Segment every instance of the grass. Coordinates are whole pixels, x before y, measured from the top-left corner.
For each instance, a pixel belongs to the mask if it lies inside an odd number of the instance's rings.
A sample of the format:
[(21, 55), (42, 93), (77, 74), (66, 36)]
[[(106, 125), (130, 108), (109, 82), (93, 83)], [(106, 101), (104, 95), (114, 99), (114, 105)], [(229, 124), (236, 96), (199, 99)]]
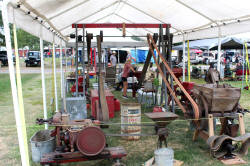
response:
[[(200, 165), (207, 166), (211, 165), (216, 166), (223, 166), (218, 160), (212, 158), (209, 154), (208, 146), (206, 145), (205, 141), (199, 139), (195, 142), (192, 141), (192, 133), (189, 129), (189, 121), (184, 120), (181, 112), (177, 110), (177, 114), (181, 115), (179, 119), (171, 123), (168, 127), (169, 131), (170, 131), (168, 139), (168, 146), (174, 149), (176, 159), (184, 161), (184, 166), (198, 166)], [(2, 117), (0, 123), (1, 128), (0, 133), (0, 166), (7, 166), (20, 165), (20, 156), (18, 146), (17, 135), (15, 126), (14, 109), (13, 111), (10, 83), (8, 74), (0, 74), (0, 117)], [(39, 126), (35, 124), (35, 119), (43, 117), (42, 95), (41, 84), (41, 76), (38, 74), (23, 74), (22, 78), (25, 114), (27, 129), (28, 141), (34, 133), (44, 128), (44, 126)], [(118, 137), (107, 137), (107, 142), (111, 148), (111, 146), (122, 146), (128, 151), (128, 156), (122, 160), (128, 166), (140, 166), (147, 160), (153, 156), (153, 153), (156, 147), (157, 137), (155, 136), (151, 136), (149, 137), (143, 137), (137, 141), (128, 141), (121, 139)], [(69, 166), (109, 166), (113, 163), (108, 160), (99, 160), (101, 161), (96, 161), (66, 164)], [(50, 102), (52, 94), (51, 88), (52, 83), (50, 79), (51, 75), (46, 75), (47, 106), (50, 114), (52, 114), (51, 109)], [(250, 109), (250, 91), (243, 90), (240, 102), (243, 107)], [(111, 125), (108, 129), (104, 129), (105, 132), (110, 133), (120, 133), (120, 125)], [(127, 101), (121, 98), (121, 92), (115, 91), (112, 93), (122, 102), (135, 102), (135, 99), (130, 97)], [(245, 119), (245, 123), (247, 132), (250, 132), (250, 125), (249, 114), (246, 114)], [(120, 123), (120, 112), (115, 112), (115, 118), (111, 119), (111, 122), (116, 123)], [(142, 127), (142, 133), (150, 133), (155, 130), (151, 127)], [(153, 122), (143, 114), (142, 115), (142, 122)], [(142, 107), (142, 113), (148, 112), (152, 112), (152, 108), (148, 108)], [(241, 87), (241, 82), (227, 82), (234, 86)], [(243, 157), (246, 161), (250, 162), (250, 155)], [(204, 80), (191, 80), (198, 83), (204, 83)], [(60, 87), (59, 76), (57, 80), (58, 87)], [(60, 98), (60, 88), (58, 88), (58, 98)], [(39, 165), (32, 162), (31, 165)], [(90, 80), (94, 82), (95, 78)], [(89, 109), (87, 113), (91, 113)]]

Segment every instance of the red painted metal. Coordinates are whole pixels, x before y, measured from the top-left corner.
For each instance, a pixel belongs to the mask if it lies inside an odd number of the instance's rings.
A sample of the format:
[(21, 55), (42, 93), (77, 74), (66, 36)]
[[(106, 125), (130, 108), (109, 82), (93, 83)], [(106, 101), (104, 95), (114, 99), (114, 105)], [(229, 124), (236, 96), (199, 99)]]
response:
[(77, 137), (77, 147), (79, 151), (83, 154), (87, 156), (93, 156), (97, 155), (102, 152), (104, 148), (106, 145), (106, 140), (105, 135), (101, 129), (97, 127), (91, 126), (93, 127), (88, 127), (81, 130)]
[(156, 106), (153, 108), (153, 112), (163, 112), (162, 107), (160, 106)]
[(119, 100), (115, 98), (114, 100), (115, 106), (115, 111), (120, 111), (121, 110), (120, 105), (120, 101)]
[(192, 90), (194, 86), (194, 82), (182, 82), (182, 84), (186, 91), (190, 94), (191, 94), (191, 90)]
[(92, 61), (93, 57), (92, 56), (92, 48), (90, 48), (90, 52), (91, 60), (91, 66), (93, 62)]
[[(78, 92), (83, 92), (83, 85), (82, 87), (83, 83), (83, 78), (84, 77), (80, 76), (78, 78)], [(71, 88), (71, 92), (73, 93), (76, 92), (76, 82)]]
[[(236, 69), (236, 75), (238, 76), (242, 76), (243, 74), (243, 70), (242, 69), (238, 69), (237, 71)], [(244, 75), (245, 75), (247, 71), (248, 76), (250, 73), (248, 72), (250, 71), (245, 69), (244, 71)]]
[(66, 163), (78, 162), (83, 161), (89, 161), (99, 159), (120, 159), (126, 156), (127, 154), (127, 153), (124, 148), (119, 146), (120, 147), (116, 147), (104, 148), (104, 149), (98, 156), (94, 156), (90, 157), (84, 155), (80, 152), (79, 151), (73, 152), (54, 152), (47, 154), (43, 155), (43, 156), (40, 163), (42, 165), (55, 163), (59, 164), (60, 162), (61, 164)]
[[(109, 112), (109, 118), (114, 118), (115, 103), (114, 102), (114, 96), (111, 92), (110, 90), (105, 90), (105, 94), (108, 106)], [(98, 91), (97, 89), (92, 89), (91, 92), (91, 115), (95, 118), (97, 118), (97, 114), (95, 105), (95, 101), (98, 100), (99, 100)]]
[[(83, 26), (86, 28), (123, 28), (123, 24), (121, 23), (102, 23), (98, 24), (92, 23), (89, 23), (85, 24), (77, 24), (77, 28), (83, 28)], [(151, 24), (145, 23), (137, 24), (125, 23), (125, 27), (128, 28), (159, 28), (160, 24)], [(162, 24), (163, 26), (163, 28), (171, 27), (171, 24)], [(72, 24), (72, 28), (75, 28), (75, 24)]]

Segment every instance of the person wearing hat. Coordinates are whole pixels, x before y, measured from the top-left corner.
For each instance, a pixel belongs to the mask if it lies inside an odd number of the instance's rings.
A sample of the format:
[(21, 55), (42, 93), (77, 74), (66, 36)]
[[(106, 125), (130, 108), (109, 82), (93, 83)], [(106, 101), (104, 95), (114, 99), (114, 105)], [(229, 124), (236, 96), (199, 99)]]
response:
[(129, 75), (130, 70), (132, 70), (134, 73), (135, 71), (132, 66), (131, 64), (132, 60), (131, 58), (128, 58), (126, 61), (125, 65), (124, 65), (122, 77), (123, 87), (123, 93), (122, 97), (126, 99), (128, 99), (127, 95), (127, 91), (128, 85), (127, 78)]
[(111, 66), (116, 66), (117, 62), (116, 53), (117, 52), (113, 51), (111, 57), (110, 55), (110, 60)]

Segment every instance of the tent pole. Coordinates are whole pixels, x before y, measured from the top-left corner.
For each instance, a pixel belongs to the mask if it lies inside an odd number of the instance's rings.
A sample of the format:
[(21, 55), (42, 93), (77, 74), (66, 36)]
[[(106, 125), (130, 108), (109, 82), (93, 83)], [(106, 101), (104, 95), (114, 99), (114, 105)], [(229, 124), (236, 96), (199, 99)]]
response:
[[(82, 55), (82, 61), (83, 75), (82, 73), (83, 79), (83, 84), (82, 82), (83, 90), (83, 96), (85, 96), (85, 28), (83, 25), (83, 40)], [(91, 62), (92, 64), (92, 61)]]
[(221, 71), (221, 28), (222, 27), (218, 26), (218, 48), (217, 63), (217, 70), (219, 71), (220, 75), (222, 74)]
[(53, 56), (53, 68), (54, 74), (53, 72), (54, 76), (53, 74), (54, 79), (53, 77), (54, 81), (54, 91), (55, 95), (54, 93), (55, 97), (54, 95), (55, 99), (56, 108), (55, 112), (58, 112), (58, 106), (57, 91), (57, 83), (56, 79), (57, 81), (56, 74), (56, 62), (55, 47), (55, 34), (53, 34), (53, 54), (52, 52)]
[(62, 38), (60, 41), (60, 67), (61, 81), (60, 79), (61, 83), (61, 97), (62, 99), (64, 95), (63, 94), (63, 70), (62, 59), (63, 61), (62, 56)]
[(68, 66), (67, 62), (68, 64), (67, 59), (67, 55), (66, 46), (64, 46), (64, 50), (65, 60), (65, 66), (66, 64), (65, 70), (65, 74), (66, 74)]
[[(137, 54), (136, 45), (135, 48), (135, 59), (137, 59)], [(136, 61), (135, 62), (136, 64)]]
[[(21, 77), (20, 68), (20, 60), (18, 52), (18, 45), (16, 29), (15, 17), (14, 12), (15, 11), (13, 8), (13, 27), (14, 43), (14, 47), (16, 59), (16, 73), (17, 89), (18, 99), (20, 112), (21, 114), (21, 123), (24, 136), (24, 140), (25, 152), (27, 156), (26, 155), (26, 158), (29, 154), (27, 139), (27, 135), (25, 119), (24, 106), (23, 98), (22, 87)], [(27, 159), (25, 160), (30, 160), (28, 159)], [(29, 163), (28, 164), (29, 166)]]
[(183, 78), (182, 79), (184, 83), (185, 81), (185, 69), (186, 71), (185, 66), (186, 68), (185, 63), (186, 58), (185, 55), (185, 47), (186, 49), (185, 44), (185, 36), (183, 32), (183, 58), (182, 56), (183, 64)]
[(187, 40), (187, 44), (188, 58), (188, 82), (190, 82), (190, 67), (191, 69), (190, 64), (190, 51), (189, 44), (189, 40)]
[(244, 87), (244, 64), (245, 60), (244, 51), (244, 41), (243, 43), (243, 51), (242, 56), (243, 54), (242, 67), (242, 91)]
[(76, 97), (78, 97), (78, 29), (76, 26), (75, 30), (75, 34), (76, 38), (75, 36), (76, 41), (75, 48), (76, 49), (75, 54), (75, 63), (76, 67), (75, 71), (76, 79)]
[(23, 131), (23, 127), (26, 127), (22, 125), (22, 119), (18, 101), (17, 89), (16, 84), (14, 67), (13, 63), (12, 52), (11, 43), (10, 32), (8, 16), (8, 8), (7, 6), (9, 1), (3, 1), (1, 2), (2, 6), (2, 14), (4, 29), (5, 38), (6, 44), (9, 70), (9, 72), (11, 87), (13, 102), (15, 116), (17, 132), (18, 136), (19, 148), (21, 157), (21, 161), (22, 165), (27, 166), (29, 166), (29, 155), (27, 151), (27, 147), (25, 147), (25, 140), (28, 140), (25, 138), (26, 134), (24, 129)]
[[(41, 63), (41, 71), (42, 83), (43, 99), (43, 107), (44, 115), (44, 119), (47, 119), (47, 108), (46, 93), (45, 79), (44, 64), (44, 50), (43, 46), (42, 31), (42, 27), (41, 25), (40, 34), (40, 47)], [(48, 125), (49, 124), (45, 123), (45, 129), (48, 129)]]

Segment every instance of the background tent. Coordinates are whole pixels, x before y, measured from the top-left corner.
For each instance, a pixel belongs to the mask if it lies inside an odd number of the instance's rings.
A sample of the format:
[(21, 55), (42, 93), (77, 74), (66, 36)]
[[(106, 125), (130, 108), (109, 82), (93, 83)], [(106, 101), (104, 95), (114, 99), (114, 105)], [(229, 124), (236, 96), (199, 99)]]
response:
[[(217, 50), (218, 48), (218, 40), (217, 38), (213, 38), (211, 39), (206, 39), (191, 41), (189, 43), (189, 48), (191, 49), (210, 50)], [(243, 47), (244, 41), (242, 39), (234, 37), (224, 37), (226, 38), (222, 38), (221, 43), (221, 49), (225, 49), (223, 50), (230, 49), (242, 49)], [(173, 49), (176, 50), (181, 50), (183, 49), (183, 45), (181, 43), (180, 45), (174, 46)], [(185, 45), (187, 50), (187, 42)], [(250, 47), (250, 44), (247, 45)]]
[[(172, 25), (171, 32), (174, 33), (174, 42), (177, 43), (183, 41), (183, 37), (186, 40), (192, 40), (222, 36), (232, 35), (249, 31), (250, 23), (250, 1), (246, 0), (211, 0), (207, 1), (195, 0), (160, 0), (152, 2), (151, 0), (128, 0), (124, 1), (118, 0), (104, 0), (101, 4), (99, 0), (44, 0), (40, 1), (36, 0), (11, 0), (8, 6), (9, 19), (12, 23), (16, 21), (17, 26), (34, 35), (39, 37), (41, 32), (43, 32), (45, 40), (52, 42), (55, 33), (55, 42), (59, 44), (61, 38), (66, 42), (69, 40), (68, 35), (76, 31), (70, 26), (74, 23), (120, 23), (124, 22), (129, 23), (169, 23)], [(139, 29), (127, 29), (127, 34), (136, 35), (144, 35), (147, 33), (151, 33), (158, 32), (158, 29), (152, 29), (143, 28)], [(113, 31), (122, 31), (117, 29)]]

